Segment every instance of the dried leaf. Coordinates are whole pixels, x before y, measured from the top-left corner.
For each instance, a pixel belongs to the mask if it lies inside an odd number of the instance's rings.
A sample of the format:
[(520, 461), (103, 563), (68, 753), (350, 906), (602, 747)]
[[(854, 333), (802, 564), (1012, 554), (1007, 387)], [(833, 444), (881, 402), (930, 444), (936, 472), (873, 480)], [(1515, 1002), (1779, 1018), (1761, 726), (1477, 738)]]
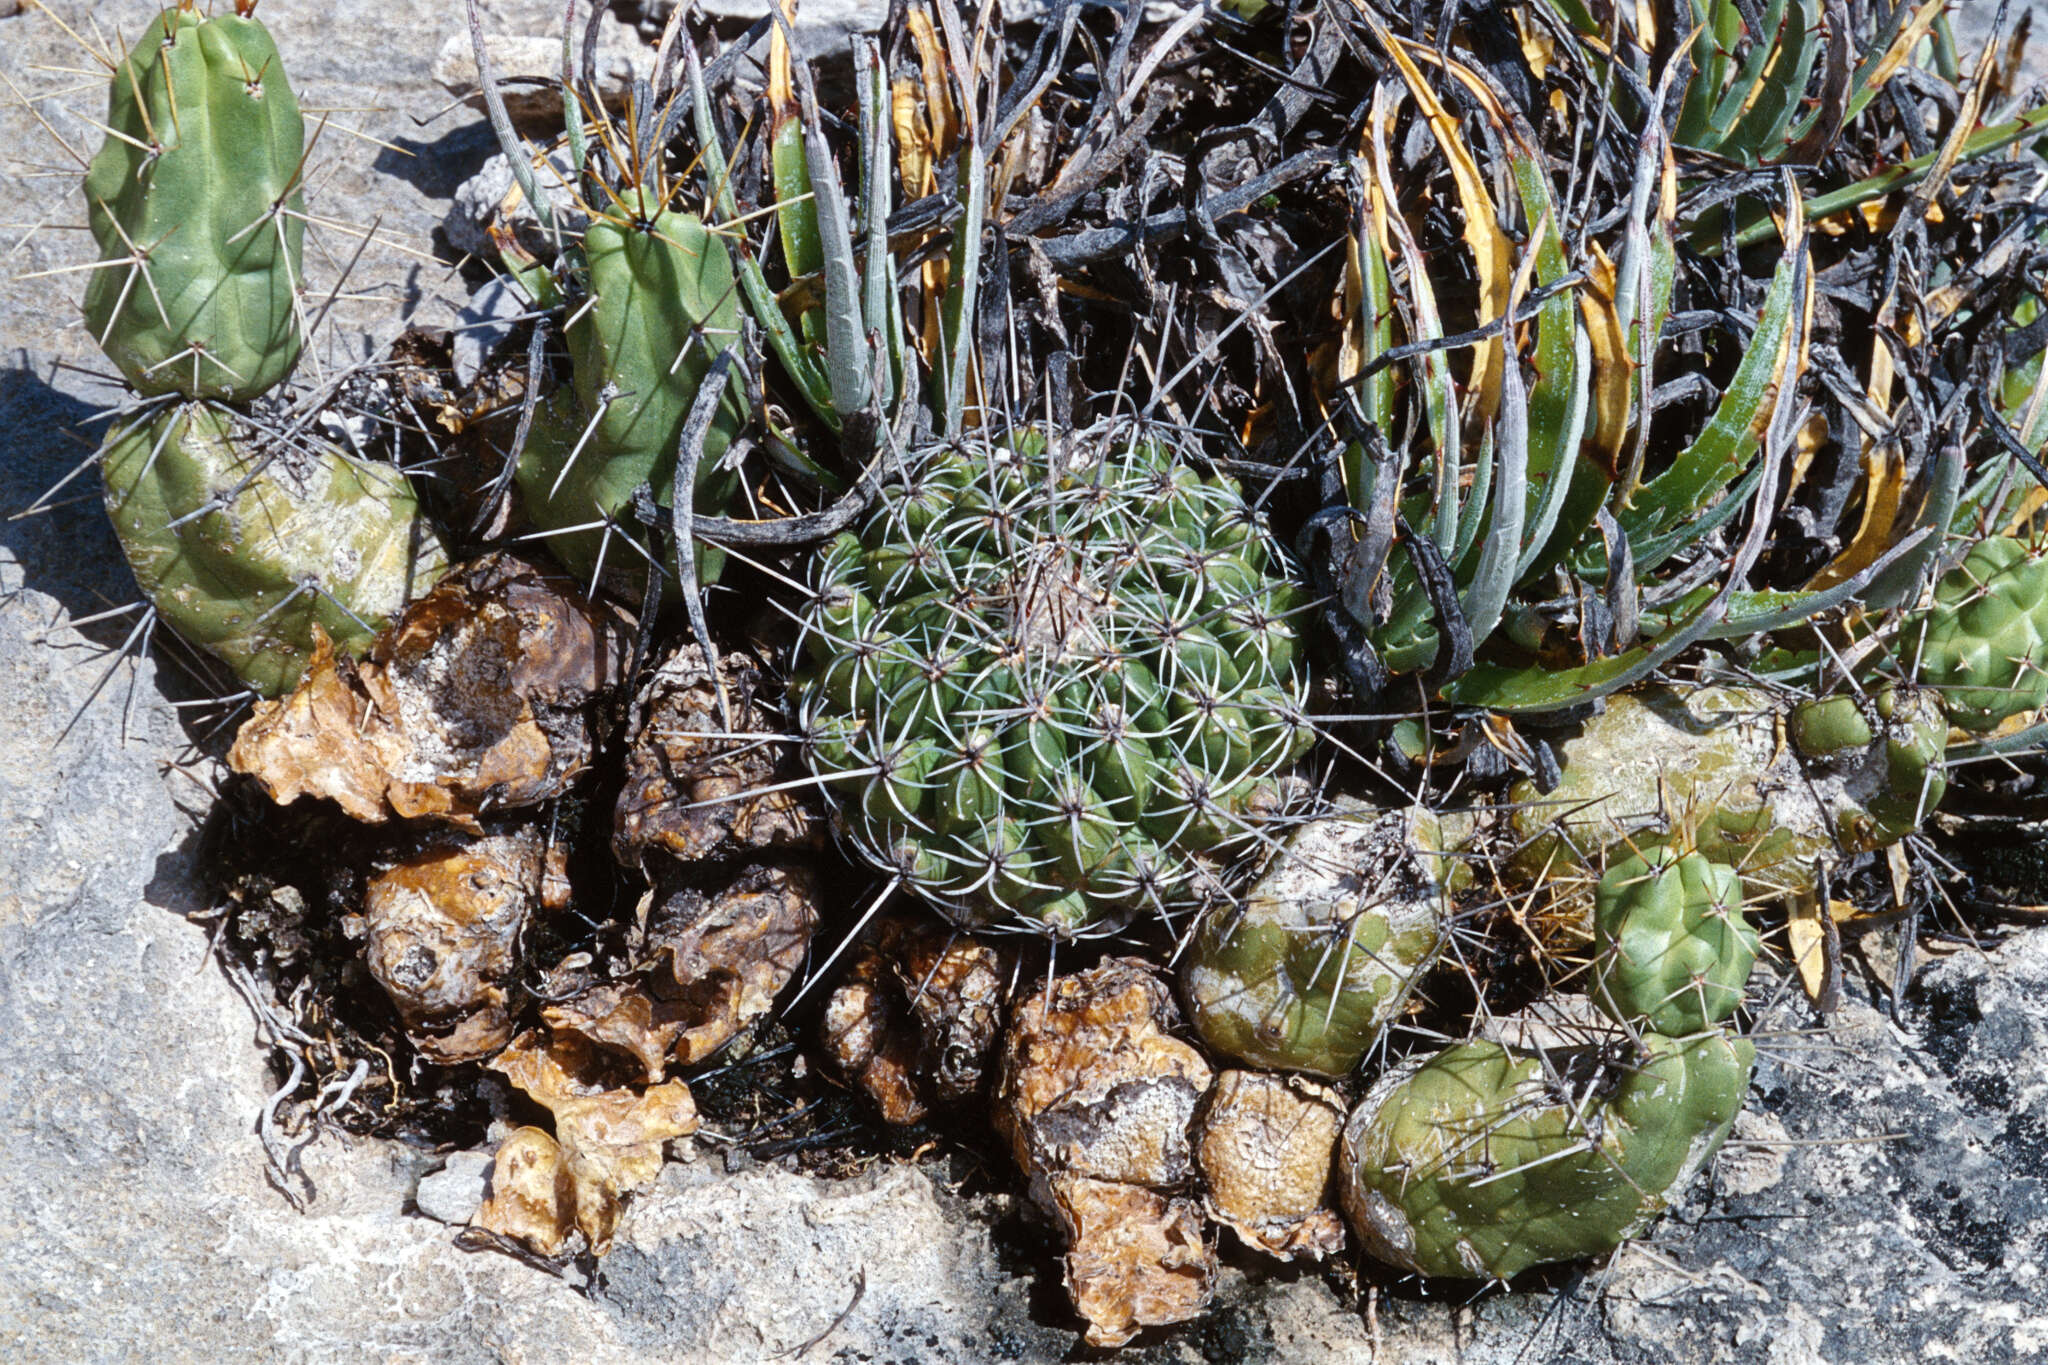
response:
[(370, 971), (397, 1008), (415, 1045), (428, 1057), (442, 1064), (478, 1060), (500, 1050), (512, 1035), (506, 987), (518, 974), (520, 937), (541, 887), (545, 860), (537, 833), (526, 830), (472, 840), (440, 840), (370, 879), (362, 912), (369, 929), (365, 958)]
[(1191, 1199), (1170, 1198), (1137, 1186), (1074, 1175), (1058, 1175), (1050, 1181), (1050, 1199), (1066, 1233), (1070, 1248), (1065, 1259), (1065, 1284), (1076, 1309), (1087, 1322), (1086, 1340), (1096, 1348), (1122, 1346), (1143, 1328), (1184, 1322), (1204, 1312), (1213, 1294), (1216, 1262), (1203, 1237), (1201, 1215)]
[(568, 580), (504, 555), (491, 555), (451, 575), (376, 639), (361, 664), (350, 665), (321, 642), (305, 678), (291, 696), (257, 705), (228, 757), (235, 770), (255, 776), (275, 800), (285, 804), (304, 796), (331, 798), (355, 819), (432, 818), (481, 834), (478, 814), (536, 804), (563, 792), (588, 765), (592, 744), (584, 703), (616, 682), (625, 634), (614, 617), (588, 604)]
[(690, 1065), (708, 1056), (767, 1013), (804, 958), (817, 920), (815, 881), (808, 869), (753, 867), (708, 901), (695, 891), (680, 889), (669, 892), (651, 920), (648, 934), (655, 960), (667, 959), (665, 989), (671, 987), (689, 1022), (677, 1035), (671, 1054), (679, 1065)]

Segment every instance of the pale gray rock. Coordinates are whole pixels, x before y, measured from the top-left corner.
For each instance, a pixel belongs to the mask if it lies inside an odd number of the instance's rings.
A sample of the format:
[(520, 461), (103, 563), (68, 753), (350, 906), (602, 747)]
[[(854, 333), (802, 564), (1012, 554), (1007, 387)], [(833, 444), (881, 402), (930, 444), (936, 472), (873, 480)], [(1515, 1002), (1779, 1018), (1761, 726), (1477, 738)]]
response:
[(422, 1177), (415, 1192), (415, 1204), (422, 1215), (450, 1225), (466, 1225), (481, 1205), (486, 1192), (487, 1178), (494, 1162), (490, 1152), (469, 1151), (452, 1153), (441, 1169)]

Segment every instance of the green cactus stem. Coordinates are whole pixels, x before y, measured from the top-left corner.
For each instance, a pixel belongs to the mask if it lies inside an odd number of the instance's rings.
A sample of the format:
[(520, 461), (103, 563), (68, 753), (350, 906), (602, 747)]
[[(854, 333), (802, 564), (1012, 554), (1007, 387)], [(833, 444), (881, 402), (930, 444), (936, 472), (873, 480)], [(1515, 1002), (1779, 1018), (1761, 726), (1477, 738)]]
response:
[(1933, 605), (1909, 619), (1897, 642), (1898, 657), (1910, 675), (1937, 692), (1951, 724), (1973, 734), (1988, 734), (2012, 717), (2037, 713), (2048, 701), (2048, 560), (2018, 537), (1996, 536), (1981, 541), (1936, 586)]
[(963, 924), (1026, 927), (1057, 934), (1114, 928), (1145, 907), (1166, 910), (1188, 902), (1207, 872), (1202, 858), (1249, 831), (1280, 800), (1275, 776), (1310, 744), (1295, 618), (1303, 597), (1283, 576), (1267, 534), (1233, 488), (1177, 463), (1165, 437), (1144, 431), (1098, 429), (1065, 437), (1053, 452), (1040, 437), (929, 449), (908, 459), (909, 482), (890, 489), (857, 535), (842, 535), (821, 554), (803, 626), (806, 656), (794, 685), (810, 761), (837, 799), (840, 828), (864, 857), (903, 878)]
[(1546, 1079), (1544, 1061), (1489, 1042), (1466, 1043), (1394, 1070), (1371, 1090), (1351, 1116), (1340, 1149), (1340, 1197), (1365, 1250), (1385, 1264), (1426, 1276), (1505, 1279), (1533, 1266), (1603, 1255), (1643, 1230), (1719, 1148), (1740, 1107), (1755, 1056), (1751, 1044), (1718, 1031), (1684, 1042), (1646, 1034), (1638, 1055), (1580, 1077), (1590, 1058), (1551, 1054), (1562, 1084)]
[(1419, 806), (1402, 811), (1342, 814), (1308, 824), (1292, 837), (1278, 865), (1252, 887), (1242, 906), (1221, 905), (1206, 915), (1182, 972), (1191, 1021), (1211, 1047), (1255, 1066), (1341, 1077), (1356, 1069), (1441, 952), (1446, 934), (1445, 884), (1455, 865), (1441, 855), (1444, 842), (1437, 818)]
[(1596, 953), (1592, 985), (1594, 1003), (1618, 1022), (1668, 1036), (1687, 1036), (1729, 1018), (1738, 1006), (1759, 949), (1759, 936), (1742, 913), (1742, 884), (1734, 871), (1695, 853), (1681, 854), (1667, 847), (1628, 858), (1607, 870), (1596, 890)]
[(247, 401), (279, 383), (296, 363), (301, 345), (297, 298), (304, 228), (300, 173), (304, 150), (303, 119), (273, 42), (260, 21), (231, 14), (204, 20), (188, 0), (156, 18), (116, 69), (108, 87), (108, 134), (83, 182), (89, 221), (103, 264), (92, 273), (85, 300), (87, 326), (132, 386), (143, 393)]
[(297, 684), (322, 632), (343, 651), (359, 651), (406, 602), (432, 585), (446, 568), (446, 552), (421, 517), (411, 485), (398, 471), (303, 447), (273, 447), (258, 453), (251, 432), (220, 411), (201, 404), (180, 404), (114, 431), (102, 453), (107, 507), (138, 582), (165, 623), (220, 658), (246, 683), (264, 696), (276, 696)]
[[(692, 404), (712, 362), (739, 334), (733, 267), (726, 247), (693, 214), (662, 208), (651, 190), (633, 188), (613, 209), (590, 222), (581, 248), (588, 299), (573, 302), (567, 335), (573, 370), (573, 398), (561, 393), (539, 410), (517, 474), (528, 515), (548, 537), (549, 550), (571, 571), (585, 577), (596, 572), (601, 554), (611, 567), (636, 573), (644, 562), (636, 551), (607, 540), (595, 522), (621, 519), (638, 487), (646, 483), (662, 506), (671, 503), (679, 440)], [(719, 463), (746, 416), (734, 391), (729, 388), (705, 437), (696, 482), (696, 507), (710, 512), (725, 509), (738, 486), (738, 477)]]

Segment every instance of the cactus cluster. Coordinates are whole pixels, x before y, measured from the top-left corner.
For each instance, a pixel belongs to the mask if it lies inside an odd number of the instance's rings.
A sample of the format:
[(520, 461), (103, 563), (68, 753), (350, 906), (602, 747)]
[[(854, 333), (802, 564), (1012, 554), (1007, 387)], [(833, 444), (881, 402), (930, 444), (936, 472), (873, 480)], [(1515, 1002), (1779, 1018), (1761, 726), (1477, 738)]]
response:
[(1259, 518), (1226, 483), (1183, 465), (1161, 433), (1101, 428), (1048, 443), (1036, 434), (924, 451), (856, 534), (841, 535), (819, 557), (795, 688), (810, 761), (837, 800), (841, 827), (867, 859), (905, 880), (964, 925), (1036, 926), (1060, 935), (1112, 929), (1146, 908), (1169, 911), (1194, 897), (1214, 855), (1281, 800), (1275, 777), (1311, 743), (1295, 620), (1302, 598), (1281, 572)]
[(322, 633), (344, 648), (360, 649), (411, 596), (436, 580), (447, 561), (404, 476), (292, 437), (265, 435), (241, 408), (275, 390), (295, 368), (303, 347), (298, 297), (305, 218), (302, 205), (303, 119), (274, 44), (261, 22), (242, 13), (203, 18), (189, 0), (159, 15), (115, 69), (108, 87), (107, 137), (84, 178), (89, 222), (101, 256), (85, 298), (86, 319), (103, 349), (139, 393), (170, 399), (115, 427), (101, 455), (107, 507), (137, 579), (161, 619), (216, 655), (257, 692), (272, 696), (296, 684)]

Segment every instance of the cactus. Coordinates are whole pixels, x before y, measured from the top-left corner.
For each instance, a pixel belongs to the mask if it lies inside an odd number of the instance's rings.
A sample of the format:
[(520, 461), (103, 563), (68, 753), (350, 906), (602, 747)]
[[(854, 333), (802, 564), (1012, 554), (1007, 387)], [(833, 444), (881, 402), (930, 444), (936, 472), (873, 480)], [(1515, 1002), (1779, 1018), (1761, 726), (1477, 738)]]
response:
[(1726, 1020), (1739, 1004), (1759, 949), (1759, 937), (1742, 913), (1742, 885), (1735, 872), (1695, 852), (1680, 854), (1669, 847), (1631, 857), (1610, 868), (1597, 887), (1595, 921), (1597, 953), (1592, 982), (1593, 1001), (1616, 1021), (1667, 1036), (1685, 1036)]
[(133, 387), (142, 393), (246, 401), (279, 383), (296, 364), (301, 345), (296, 298), (304, 225), (299, 173), (304, 152), (303, 119), (272, 40), (260, 21), (233, 14), (202, 20), (190, 0), (161, 14), (115, 70), (109, 85), (108, 136), (91, 163), (84, 184), (90, 225), (103, 263), (88, 283), (84, 312), (93, 334)]
[(869, 861), (902, 877), (963, 924), (1025, 925), (1058, 934), (1116, 927), (1142, 908), (1182, 904), (1204, 876), (1203, 860), (1279, 800), (1274, 775), (1309, 745), (1294, 617), (1301, 595), (1276, 573), (1275, 550), (1234, 489), (1177, 464), (1164, 437), (1149, 432), (1096, 428), (1047, 451), (1041, 437), (931, 449), (910, 459), (908, 483), (889, 489), (858, 535), (843, 534), (820, 555), (795, 689), (809, 760), (837, 798), (840, 829)]
[[(561, 394), (540, 409), (517, 472), (528, 515), (550, 538), (550, 549), (572, 572), (595, 573), (604, 544), (601, 529), (567, 530), (622, 516), (639, 486), (647, 483), (659, 503), (668, 505), (685, 420), (712, 361), (739, 333), (732, 261), (724, 245), (692, 214), (665, 208), (647, 188), (631, 188), (610, 211), (592, 220), (583, 237), (580, 280), (590, 297), (574, 304), (567, 336), (572, 361), (574, 401)], [(718, 462), (745, 419), (733, 391), (728, 388), (704, 440), (695, 488), (705, 508), (723, 508), (739, 481)], [(609, 562), (629, 568), (640, 560), (631, 550), (614, 549)]]
[(296, 685), (322, 631), (341, 649), (358, 650), (413, 596), (437, 580), (448, 562), (439, 541), (420, 518), (412, 488), (397, 471), (296, 445), (258, 456), (250, 432), (232, 417), (204, 404), (181, 404), (113, 431), (103, 451), (107, 508), (138, 581), (164, 621), (220, 658), (261, 695), (274, 696)]
[(1642, 1038), (1640, 1055), (1587, 1081), (1569, 1073), (1585, 1056), (1550, 1058), (1565, 1070), (1559, 1082), (1547, 1078), (1545, 1061), (1490, 1042), (1465, 1043), (1392, 1071), (1369, 1092), (1349, 1120), (1340, 1150), (1340, 1197), (1368, 1253), (1389, 1265), (1427, 1276), (1507, 1278), (1531, 1266), (1604, 1254), (1643, 1229), (1719, 1147), (1739, 1110), (1755, 1055), (1752, 1044), (1717, 1031), (1682, 1043), (1653, 1033)]
[(1252, 888), (1243, 907), (1223, 905), (1206, 914), (1182, 973), (1190, 1018), (1210, 1046), (1252, 1065), (1341, 1077), (1356, 1069), (1441, 952), (1446, 934), (1444, 839), (1436, 817), (1419, 806), (1366, 819), (1344, 814), (1308, 825), (1292, 837), (1279, 865)]
[(1896, 652), (1909, 673), (1938, 693), (1950, 724), (1974, 734), (1990, 733), (2012, 717), (2038, 712), (2048, 700), (2048, 563), (2023, 540), (2007, 535), (1984, 538), (1936, 585), (1933, 604), (1911, 617), (1901, 633)]
[(1948, 724), (1944, 709), (1932, 691), (1887, 685), (1870, 697), (1839, 695), (1801, 703), (1787, 716), (1787, 732), (1809, 773), (1823, 782), (1835, 776), (1844, 790), (1854, 790), (1862, 799), (1837, 805), (1835, 837), (1845, 851), (1858, 852), (1886, 846), (1916, 831), (1945, 795), (1947, 784), (1943, 762), (1947, 749)]

